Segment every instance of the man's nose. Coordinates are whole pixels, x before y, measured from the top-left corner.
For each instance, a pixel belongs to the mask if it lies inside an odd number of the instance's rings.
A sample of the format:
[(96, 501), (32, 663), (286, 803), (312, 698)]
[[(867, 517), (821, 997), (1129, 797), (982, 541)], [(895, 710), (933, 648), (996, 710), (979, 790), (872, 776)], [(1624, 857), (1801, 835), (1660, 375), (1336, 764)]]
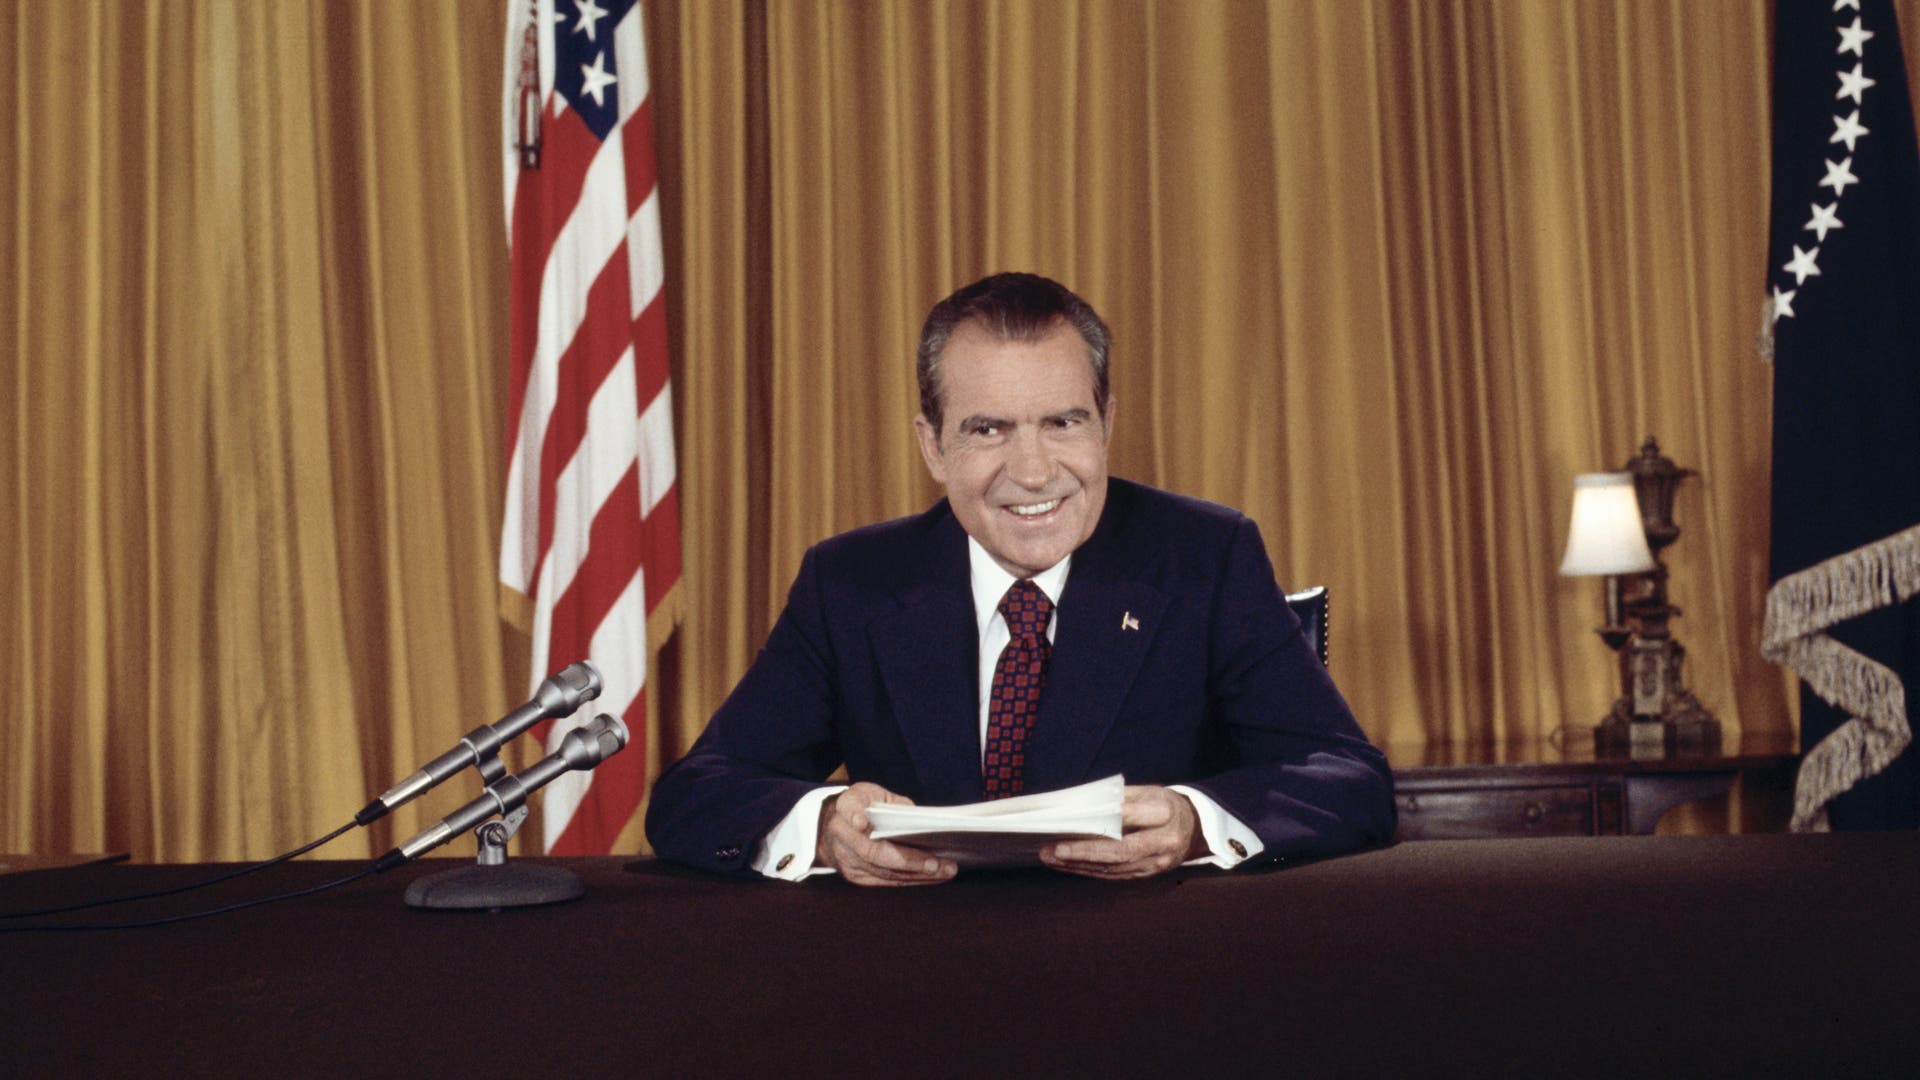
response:
[(1037, 431), (1030, 430), (1019, 434), (1012, 440), (1007, 468), (1008, 477), (1023, 488), (1037, 492), (1048, 486), (1052, 476), (1054, 463)]

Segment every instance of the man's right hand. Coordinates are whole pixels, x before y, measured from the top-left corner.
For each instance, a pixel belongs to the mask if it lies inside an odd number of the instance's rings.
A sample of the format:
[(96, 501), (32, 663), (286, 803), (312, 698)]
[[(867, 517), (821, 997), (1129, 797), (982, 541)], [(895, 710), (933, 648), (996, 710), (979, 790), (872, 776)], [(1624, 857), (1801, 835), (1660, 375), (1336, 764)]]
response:
[(833, 868), (854, 884), (894, 886), (936, 884), (951, 879), (958, 870), (953, 862), (936, 858), (918, 849), (871, 838), (866, 808), (874, 803), (912, 805), (912, 800), (872, 783), (861, 781), (827, 800), (822, 806), (815, 857), (816, 865)]

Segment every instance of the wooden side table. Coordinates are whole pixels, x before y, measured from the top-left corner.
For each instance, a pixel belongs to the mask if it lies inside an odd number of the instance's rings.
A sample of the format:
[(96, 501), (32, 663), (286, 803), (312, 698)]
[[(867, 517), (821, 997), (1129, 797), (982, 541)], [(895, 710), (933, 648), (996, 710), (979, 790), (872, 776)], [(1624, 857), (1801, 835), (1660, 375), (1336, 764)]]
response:
[(1790, 791), (1799, 752), (1791, 734), (1754, 735), (1728, 740), (1717, 754), (1641, 758), (1597, 755), (1585, 730), (1571, 738), (1572, 746), (1556, 747), (1540, 740), (1490, 745), (1433, 743), (1389, 744), (1387, 753), (1394, 772), (1400, 840), (1487, 838), (1492, 837), (1651, 834), (1660, 818), (1676, 806), (1726, 793), (1743, 776)]

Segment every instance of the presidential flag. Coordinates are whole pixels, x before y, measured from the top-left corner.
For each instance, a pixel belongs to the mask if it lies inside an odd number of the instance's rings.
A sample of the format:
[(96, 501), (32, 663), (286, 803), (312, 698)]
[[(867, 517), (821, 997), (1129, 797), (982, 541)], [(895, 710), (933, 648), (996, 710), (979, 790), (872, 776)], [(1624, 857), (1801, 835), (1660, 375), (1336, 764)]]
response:
[(1912, 827), (1920, 822), (1911, 720), (1920, 686), (1920, 361), (1920, 163), (1898, 29), (1890, 0), (1783, 0), (1777, 5), (1773, 113), (1772, 221), (1768, 303), (1774, 384), (1771, 574), (1761, 650), (1803, 679), (1802, 763), (1793, 821), (1795, 829)]
[[(645, 686), (650, 658), (677, 621), (680, 553), (660, 225), (640, 6), (632, 0), (510, 0), (506, 49), (503, 156), (511, 265), (509, 452), (500, 566), (504, 610), (531, 633), (533, 682), (577, 659), (591, 659), (603, 674), (603, 694), (565, 725), (582, 724), (600, 711), (619, 715), (633, 733), (633, 744), (590, 773), (569, 773), (549, 785), (544, 803), (545, 847), (552, 854), (608, 853), (642, 804), (648, 771)], [(541, 735), (552, 752), (565, 727), (553, 723)]]

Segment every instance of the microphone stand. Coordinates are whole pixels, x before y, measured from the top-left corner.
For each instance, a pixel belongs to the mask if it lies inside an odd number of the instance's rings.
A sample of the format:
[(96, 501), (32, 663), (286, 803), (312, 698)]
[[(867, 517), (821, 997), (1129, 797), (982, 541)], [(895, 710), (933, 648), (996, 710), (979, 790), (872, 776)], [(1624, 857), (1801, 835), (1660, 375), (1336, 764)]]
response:
[[(500, 911), (507, 908), (545, 905), (577, 899), (585, 894), (584, 882), (565, 868), (508, 862), (506, 844), (528, 817), (530, 810), (524, 804), (503, 818), (485, 822), (473, 830), (478, 844), (477, 864), (412, 880), (403, 894), (407, 906), (420, 909)], [(477, 765), (488, 787), (505, 775), (506, 769), (495, 754), (487, 754)]]

